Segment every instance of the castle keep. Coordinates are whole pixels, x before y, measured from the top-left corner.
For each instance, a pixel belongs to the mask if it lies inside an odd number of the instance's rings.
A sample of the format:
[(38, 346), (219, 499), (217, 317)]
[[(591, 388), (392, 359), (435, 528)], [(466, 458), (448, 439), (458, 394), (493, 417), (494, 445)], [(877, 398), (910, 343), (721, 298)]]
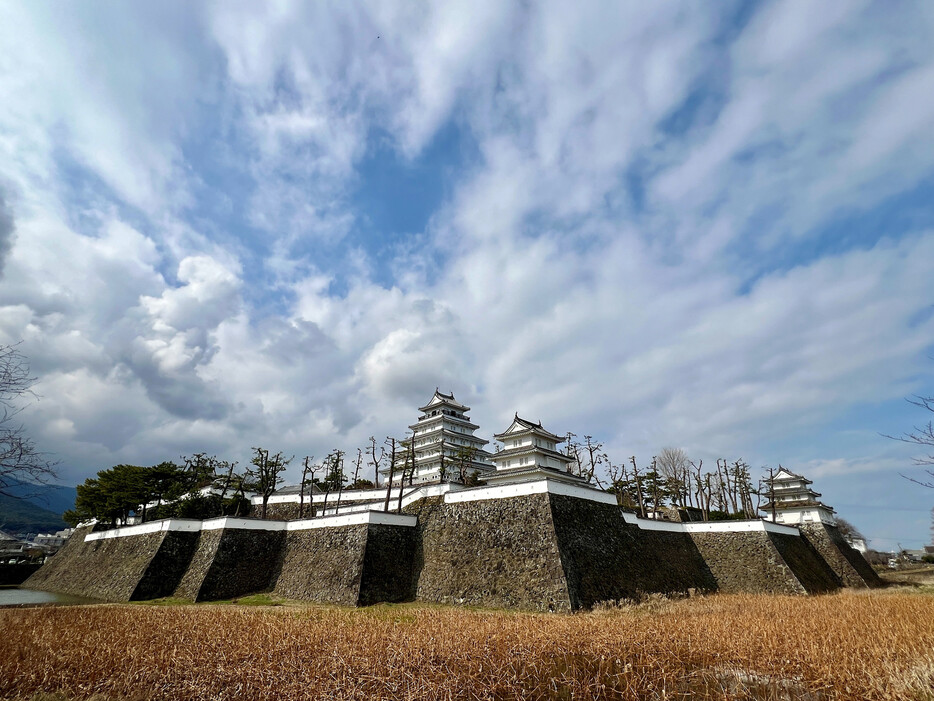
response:
[[(818, 594), (844, 586), (871, 587), (881, 583), (864, 559), (844, 541), (831, 519), (819, 518), (793, 526), (761, 520), (683, 523), (642, 519), (618, 507), (615, 496), (594, 488), (565, 470), (568, 458), (556, 449), (561, 439), (541, 426), (516, 416), (511, 426), (496, 436), (505, 449), (491, 456), (481, 450), (484, 443), (453, 396), (436, 393), (415, 426), (418, 471), (412, 485), (393, 488), (390, 512), (384, 511), (386, 489), (344, 492), (341, 512), (297, 521), (299, 496), (286, 490), (270, 499), (267, 520), (224, 518), (202, 521), (171, 519), (98, 532), (88, 525), (79, 529), (62, 550), (26, 582), (27, 587), (117, 601), (142, 600), (172, 595), (196, 601), (226, 599), (264, 590), (293, 599), (360, 606), (380, 602), (418, 601), (551, 611), (574, 611), (602, 601), (636, 598), (644, 594), (704, 591)], [(443, 450), (454, 461), (458, 448), (472, 448), (460, 457), (484, 466), (485, 487), (429, 479), (441, 467)]]

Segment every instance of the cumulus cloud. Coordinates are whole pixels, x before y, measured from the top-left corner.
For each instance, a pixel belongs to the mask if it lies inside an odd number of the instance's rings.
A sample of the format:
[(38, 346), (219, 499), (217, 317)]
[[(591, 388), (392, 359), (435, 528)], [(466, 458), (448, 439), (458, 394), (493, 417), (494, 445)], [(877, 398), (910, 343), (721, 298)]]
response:
[[(738, 6), (474, 3), (468, 13), (454, 6), (283, 2), (269, 5), (214, 4), (70, 8), (62, 21), (37, 6), (0, 8), (0, 92), (9, 97), (0, 108), (0, 211), (0, 341), (24, 340), (46, 398), (32, 410), (41, 436), (82, 474), (116, 462), (150, 462), (201, 449), (243, 460), (251, 444), (304, 454), (362, 445), (368, 435), (400, 435), (436, 385), (469, 403), (487, 438), (517, 411), (543, 420), (550, 430), (597, 434), (616, 455), (647, 454), (671, 443), (711, 460), (728, 452), (772, 464), (787, 455), (831, 481), (849, 467), (868, 475), (892, 469), (898, 457), (864, 439), (857, 450), (835, 426), (856, 411), (868, 436), (884, 402), (920, 389), (929, 377), (933, 241), (928, 205), (934, 154), (925, 131), (932, 116), (932, 13), (927, 8), (833, 1), (816, 14), (806, 2), (768, 2), (747, 12)], [(353, 200), (376, 153), (404, 173), (432, 153), (443, 196), (421, 230), (400, 242), (366, 219)], [(889, 217), (898, 197), (917, 217)], [(16, 237), (13, 241), (10, 202), (16, 202)]]

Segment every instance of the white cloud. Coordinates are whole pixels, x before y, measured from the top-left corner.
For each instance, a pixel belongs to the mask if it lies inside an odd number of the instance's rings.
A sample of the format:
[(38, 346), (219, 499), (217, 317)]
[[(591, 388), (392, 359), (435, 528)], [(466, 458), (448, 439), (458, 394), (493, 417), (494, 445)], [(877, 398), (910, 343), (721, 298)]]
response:
[[(710, 460), (727, 452), (777, 462), (774, 447), (791, 435), (788, 455), (829, 480), (848, 464), (871, 473), (890, 469), (894, 459), (871, 452), (862, 462), (841, 444), (812, 437), (833, 419), (917, 389), (928, 376), (934, 237), (922, 227), (849, 236), (820, 230), (842, 213), (873, 211), (886, 198), (921, 186), (934, 168), (925, 130), (932, 118), (930, 10), (849, 3), (773, 3), (755, 11), (746, 27), (735, 26), (730, 7), (543, 3), (521, 8), (490, 2), (470, 7), (275, 3), (189, 6), (70, 9), (59, 22), (40, 7), (6, 6), (0, 26), (0, 93), (0, 184), (16, 230), (0, 284), (0, 342), (24, 339), (45, 396), (29, 413), (39, 436), (81, 472), (120, 462), (150, 462), (201, 449), (244, 460), (251, 444), (303, 454), (362, 445), (368, 435), (400, 435), (436, 384), (472, 404), (487, 438), (518, 409), (560, 432), (570, 429), (602, 437), (618, 458), (677, 443)], [(373, 145), (415, 166), (440, 131), (454, 124), (470, 154), (462, 171), (444, 176), (444, 200), (422, 232), (391, 245), (364, 232), (352, 198)]]

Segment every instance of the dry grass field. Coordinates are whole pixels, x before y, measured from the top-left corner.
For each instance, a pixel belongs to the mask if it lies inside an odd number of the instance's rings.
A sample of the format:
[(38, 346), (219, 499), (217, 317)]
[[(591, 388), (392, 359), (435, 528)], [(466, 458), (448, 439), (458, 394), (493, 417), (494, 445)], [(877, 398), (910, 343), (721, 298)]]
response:
[(0, 698), (58, 699), (732, 699), (934, 699), (934, 596), (916, 591), (890, 590), (811, 597), (720, 595), (679, 600), (649, 599), (646, 603), (575, 615), (540, 615), (414, 606), (382, 606), (359, 610), (301, 606), (255, 607), (220, 605), (174, 606), (126, 605), (0, 610)]

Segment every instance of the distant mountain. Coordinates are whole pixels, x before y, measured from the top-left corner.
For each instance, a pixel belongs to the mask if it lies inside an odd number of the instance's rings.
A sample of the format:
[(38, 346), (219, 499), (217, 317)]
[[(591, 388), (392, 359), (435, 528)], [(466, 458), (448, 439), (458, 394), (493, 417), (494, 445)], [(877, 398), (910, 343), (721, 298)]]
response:
[(63, 529), (66, 525), (60, 514), (41, 507), (29, 501), (0, 494), (0, 530), (13, 534), (25, 533), (53, 532)]
[(15, 497), (19, 497), (44, 510), (50, 511), (60, 517), (63, 512), (74, 508), (76, 496), (76, 488), (71, 486), (33, 484), (22, 482), (15, 482), (5, 490)]

